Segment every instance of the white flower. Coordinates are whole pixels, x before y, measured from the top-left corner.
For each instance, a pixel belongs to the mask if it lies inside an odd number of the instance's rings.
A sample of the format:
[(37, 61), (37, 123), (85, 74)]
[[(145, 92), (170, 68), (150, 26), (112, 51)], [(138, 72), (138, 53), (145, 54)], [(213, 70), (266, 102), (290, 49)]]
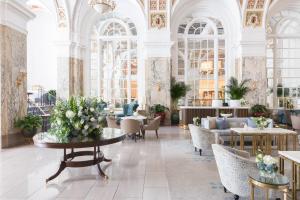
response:
[(84, 119), (81, 119), (80, 123), (83, 124), (84, 124), (85, 120), (84, 122)]
[(95, 109), (92, 107), (90, 109), (91, 112), (94, 112)]
[(97, 125), (96, 128), (99, 129), (100, 127), (100, 125)]
[(85, 125), (84, 128), (86, 131), (89, 127), (89, 125)]
[(76, 122), (78, 123), (75, 123), (75, 128), (76, 130), (80, 130), (80, 123)]
[(79, 106), (79, 107), (80, 112), (83, 108), (82, 106)]
[(73, 111), (69, 110), (66, 112), (66, 117), (70, 119), (74, 118), (75, 114)]
[(81, 115), (82, 117), (82, 112), (80, 110), (78, 113), (79, 118)]
[(98, 117), (98, 120), (99, 122), (103, 120), (103, 117), (99, 116), (101, 117)]
[(277, 162), (272, 156), (268, 155), (267, 155), (263, 157), (263, 162), (267, 165), (272, 165), (277, 163)]
[(63, 122), (59, 119), (56, 120), (58, 125), (61, 125), (62, 123)]
[(89, 119), (91, 120), (89, 121), (94, 122), (95, 120), (95, 118), (93, 117)]

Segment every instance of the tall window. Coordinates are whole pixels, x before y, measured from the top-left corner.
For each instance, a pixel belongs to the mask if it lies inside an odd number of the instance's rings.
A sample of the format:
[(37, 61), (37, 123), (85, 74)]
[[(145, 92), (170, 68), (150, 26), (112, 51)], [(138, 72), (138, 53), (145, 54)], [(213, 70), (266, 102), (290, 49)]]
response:
[(225, 41), (224, 30), (221, 23), (218, 20), (210, 18), (202, 18), (200, 19), (196, 19), (181, 24), (178, 29), (178, 52), (177, 77), (181, 78), (184, 77), (185, 82), (191, 86), (191, 90), (187, 96), (187, 105), (210, 106), (213, 99), (225, 99), (225, 80), (224, 82), (225, 75)]
[(275, 108), (282, 107), (292, 108), (300, 105), (300, 14), (292, 11), (282, 11), (271, 18), (267, 30), (268, 30), (267, 49), (267, 68), (268, 90), (268, 102), (270, 106)]
[(92, 51), (91, 74), (91, 92), (93, 96), (99, 96), (112, 103), (113, 104), (122, 104), (127, 103), (137, 98), (137, 40), (136, 36), (137, 34), (136, 29), (134, 24), (128, 21), (122, 21), (118, 19), (110, 19), (107, 21), (103, 22), (95, 32), (96, 36), (92, 37)]

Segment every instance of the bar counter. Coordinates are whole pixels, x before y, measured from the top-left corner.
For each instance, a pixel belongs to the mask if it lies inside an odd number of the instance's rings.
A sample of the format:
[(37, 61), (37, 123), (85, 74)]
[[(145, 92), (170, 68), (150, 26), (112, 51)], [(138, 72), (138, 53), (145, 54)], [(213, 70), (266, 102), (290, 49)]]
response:
[(186, 126), (187, 125), (193, 123), (193, 118), (196, 117), (205, 118), (208, 116), (213, 117), (220, 116), (221, 112), (227, 114), (232, 113), (234, 117), (248, 117), (249, 113), (250, 107), (235, 107), (237, 108), (229, 107), (211, 107), (191, 106), (180, 106), (180, 115), (182, 123), (182, 125)]

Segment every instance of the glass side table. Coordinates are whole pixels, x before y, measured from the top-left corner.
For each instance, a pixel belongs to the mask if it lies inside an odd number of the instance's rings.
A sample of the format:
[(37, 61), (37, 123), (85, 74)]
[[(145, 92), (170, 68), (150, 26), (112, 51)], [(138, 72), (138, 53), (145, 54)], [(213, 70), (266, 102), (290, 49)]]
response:
[(273, 178), (269, 178), (263, 177), (258, 174), (256, 175), (252, 176), (249, 176), (250, 192), (250, 198), (251, 200), (255, 200), (254, 195), (254, 191), (255, 187), (257, 187), (265, 190), (266, 192), (266, 200), (270, 199), (269, 198), (269, 189), (278, 190), (283, 192), (284, 200), (287, 200), (287, 196), (289, 189), (289, 185), (290, 181), (289, 181), (288, 177), (284, 176), (280, 174), (275, 174), (277, 175)]

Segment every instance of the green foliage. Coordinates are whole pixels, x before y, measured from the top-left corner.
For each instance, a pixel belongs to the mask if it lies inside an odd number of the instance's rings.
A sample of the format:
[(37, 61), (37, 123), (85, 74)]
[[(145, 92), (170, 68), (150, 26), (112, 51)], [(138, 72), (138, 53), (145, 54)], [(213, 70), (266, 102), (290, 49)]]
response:
[(250, 90), (250, 89), (247, 85), (247, 84), (250, 80), (249, 79), (243, 80), (240, 84), (237, 79), (233, 77), (231, 77), (227, 86), (227, 91), (226, 91), (229, 95), (231, 100), (239, 100), (243, 98)]
[(150, 107), (150, 111), (153, 113), (161, 113), (167, 111), (165, 110), (169, 110), (170, 109), (160, 104), (154, 104), (154, 105)]
[(251, 115), (254, 117), (261, 117), (261, 116), (265, 117), (269, 117), (270, 115), (270, 113), (266, 106), (258, 104), (257, 104), (253, 106), (252, 106), (250, 110)]
[(51, 115), (51, 128), (49, 132), (59, 138), (73, 137), (82, 136), (97, 136), (101, 134), (102, 129), (103, 119), (102, 112), (99, 105), (102, 103), (102, 100), (97, 98), (72, 97), (68, 101), (58, 101), (55, 106)]
[(30, 114), (21, 119), (18, 119), (14, 124), (16, 128), (20, 128), (22, 130), (28, 131), (32, 131), (36, 129), (41, 127), (42, 123), (42, 118), (39, 116), (34, 115)]
[(171, 90), (170, 88), (171, 97), (173, 104), (174, 108), (176, 108), (177, 103), (180, 98), (185, 97), (187, 93), (190, 89), (190, 86), (187, 85), (183, 82), (177, 82), (174, 77), (172, 77), (171, 82)]
[(56, 90), (49, 90), (48, 93), (50, 95), (53, 97), (56, 97)]

